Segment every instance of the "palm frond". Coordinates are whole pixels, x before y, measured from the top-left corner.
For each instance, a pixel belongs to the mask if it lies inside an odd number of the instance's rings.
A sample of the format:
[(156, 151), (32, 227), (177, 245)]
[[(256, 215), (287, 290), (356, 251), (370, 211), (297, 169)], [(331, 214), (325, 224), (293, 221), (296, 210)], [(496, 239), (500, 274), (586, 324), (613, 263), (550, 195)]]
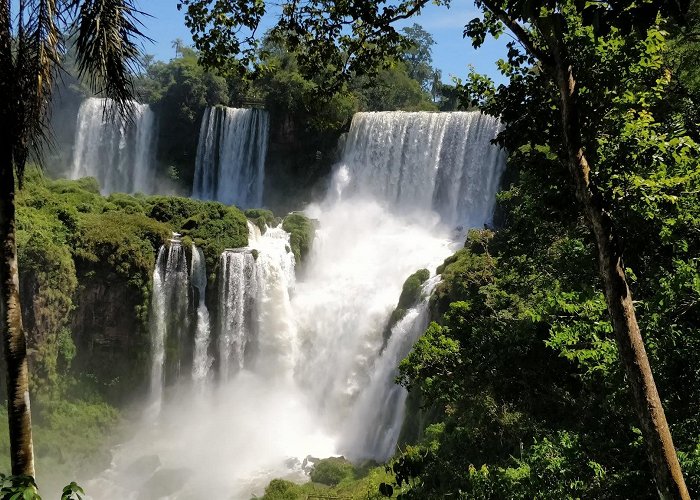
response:
[(74, 27), (76, 40), (76, 47), (79, 76), (87, 81), (93, 89), (114, 101), (116, 110), (125, 116), (130, 116), (131, 101), (134, 93), (131, 77), (138, 67), (140, 52), (135, 40), (139, 38), (149, 39), (139, 30), (142, 25), (136, 16), (145, 14), (136, 9), (133, 0), (73, 0), (78, 12)]
[(21, 180), (26, 162), (30, 152), (40, 153), (50, 140), (48, 125), (52, 91), (59, 70), (63, 49), (62, 38), (57, 24), (59, 19), (56, 0), (20, 0), (19, 7), (14, 78), (14, 118), (13, 157), (17, 176)]

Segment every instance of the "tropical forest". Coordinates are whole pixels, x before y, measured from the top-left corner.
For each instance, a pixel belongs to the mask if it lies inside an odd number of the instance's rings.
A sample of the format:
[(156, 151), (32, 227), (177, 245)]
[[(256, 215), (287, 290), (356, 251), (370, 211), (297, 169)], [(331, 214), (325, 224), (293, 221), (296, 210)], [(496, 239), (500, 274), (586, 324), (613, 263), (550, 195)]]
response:
[(687, 499), (700, 497), (700, 0), (0, 0), (0, 500), (196, 500)]

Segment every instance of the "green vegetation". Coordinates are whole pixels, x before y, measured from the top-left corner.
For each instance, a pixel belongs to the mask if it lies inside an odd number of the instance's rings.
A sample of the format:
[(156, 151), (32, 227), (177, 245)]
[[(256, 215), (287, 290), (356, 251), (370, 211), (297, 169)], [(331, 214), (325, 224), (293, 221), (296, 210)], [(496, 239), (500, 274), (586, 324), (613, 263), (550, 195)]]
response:
[[(134, 387), (143, 387), (147, 375), (150, 344), (148, 328), (152, 274), (158, 249), (176, 232), (202, 248), (211, 274), (215, 275), (219, 255), (224, 248), (245, 246), (247, 242), (247, 221), (242, 211), (219, 203), (164, 196), (131, 196), (119, 193), (103, 197), (95, 180), (91, 178), (74, 181), (46, 179), (37, 169), (29, 169), (17, 201), (18, 246), (24, 321), (29, 340), (35, 448), (39, 465), (46, 472), (41, 481), (75, 476), (76, 472), (99, 471), (109, 465), (105, 443), (111, 443), (120, 417), (117, 407), (134, 394)], [(0, 435), (1, 469), (9, 467), (9, 439), (6, 429)], [(252, 211), (258, 218), (273, 219), (270, 211)]]
[(168, 196), (151, 196), (143, 199), (148, 215), (154, 219), (167, 224), (176, 232), (202, 249), (211, 281), (215, 278), (220, 254), (227, 248), (237, 248), (246, 246), (248, 242), (248, 232), (246, 216), (237, 207), (227, 206), (218, 202), (204, 202), (188, 198)]
[[(464, 247), (437, 269), (444, 277), (433, 298), (433, 322), (401, 366), (401, 382), (439, 411), (437, 433), (417, 446), (415, 454), (402, 453), (394, 463), (410, 458), (411, 468), (397, 467), (394, 484), (413, 481), (407, 498), (436, 499), (460, 490), (467, 498), (652, 498), (658, 495), (616, 342), (599, 274), (595, 241), (583, 217), (568, 178), (565, 145), (558, 131), (557, 94), (548, 87), (546, 74), (533, 72), (515, 53), (502, 66), (512, 84), (483, 92), (483, 80), (472, 78), (469, 91), (480, 93), (484, 109), (508, 120), (500, 141), (510, 152), (509, 183), (498, 197), (500, 230), (471, 231)], [(653, 28), (639, 42), (618, 35), (597, 38), (572, 15), (568, 20), (579, 63), (591, 71), (578, 75), (584, 119), (590, 126), (585, 145), (586, 154), (596, 162), (595, 178), (624, 246), (626, 275), (634, 294), (637, 316), (691, 496), (700, 491), (697, 405), (700, 399), (697, 355), (700, 290), (700, 230), (698, 137), (671, 91), (673, 79), (664, 63), (668, 48), (664, 33)], [(513, 102), (527, 102), (525, 111)]]
[(305, 260), (309, 253), (315, 234), (315, 227), (313, 221), (309, 219), (300, 213), (291, 213), (285, 217), (282, 224), (282, 228), (290, 234), (290, 241), (291, 249), (294, 254), (297, 265), (301, 265)]
[(343, 481), (354, 477), (355, 472), (354, 467), (349, 461), (342, 457), (331, 457), (326, 459), (321, 460), (315, 464), (310, 474), (310, 478), (312, 482), (323, 484), (329, 486), (336, 486)]
[(274, 216), (273, 212), (271, 210), (263, 209), (248, 209), (244, 211), (245, 216), (259, 228), (263, 234), (267, 227), (273, 227), (280, 224), (280, 219)]
[(354, 466), (341, 457), (333, 457), (319, 461), (311, 473), (311, 482), (303, 484), (297, 484), (288, 480), (278, 479), (273, 479), (266, 488), (261, 500), (305, 500), (316, 496), (320, 498), (350, 498), (378, 500), (384, 497), (379, 493), (379, 486), (390, 480), (392, 476), (383, 467), (374, 467), (370, 464), (359, 466)]
[(392, 329), (406, 314), (408, 309), (416, 305), (421, 298), (422, 285), (430, 278), (430, 272), (426, 269), (422, 269), (417, 271), (406, 279), (403, 285), (397, 306), (392, 312), (387, 325), (383, 333), (384, 341), (388, 341)]

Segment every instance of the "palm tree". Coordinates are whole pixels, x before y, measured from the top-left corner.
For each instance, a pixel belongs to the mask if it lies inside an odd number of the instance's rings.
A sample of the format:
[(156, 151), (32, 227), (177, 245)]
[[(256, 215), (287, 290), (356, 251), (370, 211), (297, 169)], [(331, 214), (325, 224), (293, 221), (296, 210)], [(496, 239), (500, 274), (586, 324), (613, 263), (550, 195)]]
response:
[(105, 112), (128, 114), (133, 91), (130, 78), (140, 52), (134, 40), (141, 36), (133, 0), (0, 0), (0, 121), (4, 131), (0, 136), (0, 328), (7, 372), (7, 389), (12, 475), (35, 476), (30, 411), (26, 339), (21, 317), (16, 241), (15, 192), (21, 185), (25, 166), (30, 155), (38, 159), (50, 133), (48, 126), (51, 98), (59, 72), (66, 41), (73, 39), (77, 56), (79, 76), (86, 79), (93, 89), (114, 100), (116, 105)]

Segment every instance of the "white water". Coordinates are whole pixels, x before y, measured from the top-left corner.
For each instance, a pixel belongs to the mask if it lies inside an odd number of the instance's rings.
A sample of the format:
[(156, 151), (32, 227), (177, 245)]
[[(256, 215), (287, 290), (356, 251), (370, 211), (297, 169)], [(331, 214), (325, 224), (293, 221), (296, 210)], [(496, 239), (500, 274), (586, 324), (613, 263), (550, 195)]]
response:
[(269, 119), (266, 111), (255, 109), (243, 109), (218, 106), (206, 109), (201, 123), (192, 196), (199, 199), (220, 201), (227, 204), (234, 204), (243, 208), (262, 207), (264, 175), (264, 169), (267, 150)]
[(192, 374), (193, 380), (203, 382), (207, 377), (214, 358), (209, 353), (210, 337), (211, 333), (209, 312), (205, 301), (206, 293), (207, 279), (206, 264), (202, 250), (193, 244), (192, 247), (192, 256), (190, 273), (190, 277), (193, 288), (198, 291), (197, 319), (194, 343), (194, 350)]
[[(157, 415), (161, 408), (166, 375), (165, 371), (166, 357), (166, 346), (170, 343), (180, 347), (187, 331), (187, 315), (189, 276), (187, 269), (186, 255), (178, 237), (175, 234), (168, 244), (161, 247), (159, 251), (153, 276), (153, 285), (151, 311), (151, 337), (152, 355), (151, 378), (151, 413)], [(175, 375), (179, 374), (179, 360), (169, 360)]]
[(440, 215), (443, 222), (454, 226), (477, 227), (491, 219), (495, 192), (505, 164), (505, 152), (489, 144), (499, 130), (499, 123), (495, 118), (475, 112), (429, 113), (388, 112), (384, 113), (355, 113), (345, 148), (342, 167), (336, 179), (345, 193), (357, 193), (370, 194), (406, 214), (434, 211)]
[(257, 295), (258, 279), (255, 261), (250, 249), (226, 250), (220, 257), (219, 302), (220, 313), (219, 354), (219, 372), (222, 380), (228, 380), (230, 376), (242, 369), (245, 361), (245, 351), (250, 336), (254, 335), (256, 328), (254, 314), (255, 299)]
[[(374, 459), (381, 462), (386, 461), (394, 454), (405, 416), (405, 404), (408, 394), (406, 390), (394, 382), (398, 371), (398, 365), (410, 352), (414, 344), (427, 327), (429, 318), (428, 309), (429, 297), (441, 276), (434, 276), (422, 286), (422, 300), (414, 307), (408, 310), (405, 316), (393, 326), (389, 341), (374, 365), (369, 382), (353, 406), (347, 425), (348, 430), (343, 436), (339, 446), (348, 458), (357, 461), (368, 459)], [(368, 427), (367, 422), (375, 423)]]
[[(406, 392), (393, 384), (397, 364), (407, 353), (427, 323), (427, 300), (423, 300), (396, 325), (384, 350), (382, 334), (406, 278), (420, 267), (433, 270), (462, 243), (455, 240), (454, 223), (468, 221), (477, 228), (490, 220), (501, 165), (488, 142), (496, 133), (498, 124), (471, 116), (383, 113), (356, 116), (341, 164), (336, 169), (332, 192), (324, 202), (307, 208), (306, 213), (319, 221), (316, 239), (302, 273), (295, 277), (293, 256), (288, 250), (289, 236), (280, 228), (268, 228), (264, 234), (250, 224), (249, 248), (225, 253), (221, 256), (219, 366), (219, 383), (210, 385), (205, 397), (195, 397), (185, 383), (171, 388), (158, 420), (137, 428), (135, 438), (114, 450), (113, 466), (98, 479), (85, 484), (96, 498), (221, 498), (246, 499), (261, 492), (272, 477), (304, 478), (299, 461), (309, 454), (322, 457), (341, 453), (354, 459), (374, 458), (382, 461), (393, 454), (403, 421)], [(438, 169), (424, 178), (433, 179), (432, 192), (437, 192), (443, 164), (415, 159), (424, 152), (414, 143), (419, 139), (443, 158), (462, 157), (460, 172), (454, 164), (447, 166), (474, 200), (490, 200), (465, 204), (459, 196), (435, 202), (416, 190), (413, 206), (401, 194), (412, 191), (417, 176), (394, 175), (412, 168)], [(479, 141), (465, 148), (446, 132), (453, 120), (485, 130), (465, 129), (462, 141)], [(405, 131), (424, 128), (445, 131), (440, 140)], [(479, 152), (479, 159), (471, 159), (467, 153), (445, 151), (453, 148)], [(423, 288), (428, 293), (438, 280), (434, 276)], [(475, 212), (453, 213), (468, 204)], [(480, 165), (484, 158), (491, 162), (490, 167)], [(364, 155), (371, 166), (358, 162)]]
[(110, 100), (99, 98), (88, 98), (83, 101), (79, 109), (71, 172), (69, 176), (73, 179), (91, 176), (98, 180), (102, 193), (122, 192), (131, 193), (140, 192), (148, 194), (154, 192), (154, 126), (155, 116), (149, 105), (131, 102), (133, 118), (131, 122), (117, 115), (113, 120), (105, 112), (105, 108), (113, 105)]

